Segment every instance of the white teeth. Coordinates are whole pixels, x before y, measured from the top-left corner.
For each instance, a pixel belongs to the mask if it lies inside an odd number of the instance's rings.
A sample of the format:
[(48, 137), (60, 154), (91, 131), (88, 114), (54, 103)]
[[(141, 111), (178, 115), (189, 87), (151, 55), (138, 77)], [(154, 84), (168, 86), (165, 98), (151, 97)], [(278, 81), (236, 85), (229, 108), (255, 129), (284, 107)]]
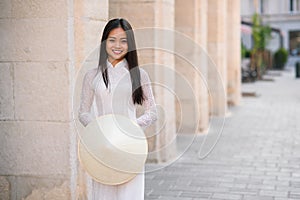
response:
[(114, 50), (112, 51), (116, 54), (119, 54), (123, 52), (119, 50)]

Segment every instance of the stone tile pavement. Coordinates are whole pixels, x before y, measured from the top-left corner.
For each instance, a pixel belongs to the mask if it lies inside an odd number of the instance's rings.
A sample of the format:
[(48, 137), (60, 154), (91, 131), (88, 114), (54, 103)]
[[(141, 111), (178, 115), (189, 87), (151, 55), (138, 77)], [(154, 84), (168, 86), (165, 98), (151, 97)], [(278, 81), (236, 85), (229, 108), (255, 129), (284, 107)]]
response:
[[(225, 125), (220, 139), (211, 154), (204, 159), (198, 159), (199, 148), (205, 136), (201, 135), (197, 137), (189, 149), (177, 161), (161, 169), (146, 173), (145, 186), (145, 200), (155, 199), (164, 200), (201, 200), (207, 199), (218, 200), (222, 199), (227, 200), (300, 200), (300, 79), (295, 79), (294, 68), (289, 68), (281, 72), (269, 72), (266, 78), (270, 81), (259, 81), (242, 85), (242, 92), (256, 92), (257, 97), (244, 97), (240, 106), (230, 108), (231, 115), (226, 118)], [(157, 167), (157, 164), (147, 164), (146, 168)], [(178, 137), (178, 143), (184, 142), (185, 137)]]

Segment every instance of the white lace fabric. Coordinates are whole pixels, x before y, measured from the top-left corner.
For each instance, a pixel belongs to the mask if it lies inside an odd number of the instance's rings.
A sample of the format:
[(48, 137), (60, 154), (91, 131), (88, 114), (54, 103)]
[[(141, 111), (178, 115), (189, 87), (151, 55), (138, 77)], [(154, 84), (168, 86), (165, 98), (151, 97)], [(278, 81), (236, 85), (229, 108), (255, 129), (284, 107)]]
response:
[[(97, 68), (93, 69), (87, 72), (84, 78), (82, 89), (80, 106), (78, 116), (81, 123), (86, 127), (97, 116), (108, 114), (119, 114), (127, 116), (136, 122), (143, 128), (144, 128), (152, 124), (157, 118), (157, 114), (155, 102), (152, 91), (150, 79), (146, 71), (140, 68), (141, 83), (145, 99), (142, 105), (145, 111), (140, 117), (136, 118), (136, 105), (134, 105), (132, 98), (132, 88), (130, 75), (126, 59), (123, 60), (113, 67), (107, 60), (109, 85), (107, 89), (104, 83), (101, 72), (97, 73)], [(96, 115), (93, 115), (91, 111), (94, 100), (96, 105)]]

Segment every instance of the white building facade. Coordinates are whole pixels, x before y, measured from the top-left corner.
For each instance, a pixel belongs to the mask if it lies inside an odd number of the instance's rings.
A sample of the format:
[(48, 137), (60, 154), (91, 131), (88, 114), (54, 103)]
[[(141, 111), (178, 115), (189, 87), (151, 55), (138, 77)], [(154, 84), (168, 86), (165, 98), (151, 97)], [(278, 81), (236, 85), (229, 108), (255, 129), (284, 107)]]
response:
[[(289, 51), (290, 55), (296, 55), (300, 56), (300, 0), (241, 0), (241, 21), (251, 22), (252, 15), (256, 12), (260, 15), (262, 19), (262, 23), (271, 27), (275, 29), (279, 29), (283, 37), (283, 47)], [(272, 34), (272, 39), (269, 44), (267, 48), (273, 52), (277, 50), (280, 46), (280, 35), (273, 31)], [(248, 31), (242, 31), (242, 40), (244, 44), (247, 48), (251, 48), (251, 37)]]

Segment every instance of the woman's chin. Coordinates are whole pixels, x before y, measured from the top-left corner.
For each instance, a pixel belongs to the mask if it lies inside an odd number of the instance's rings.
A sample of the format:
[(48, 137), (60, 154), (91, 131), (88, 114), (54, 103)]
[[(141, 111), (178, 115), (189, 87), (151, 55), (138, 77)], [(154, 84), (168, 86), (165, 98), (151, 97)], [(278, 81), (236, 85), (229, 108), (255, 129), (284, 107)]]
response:
[(115, 61), (119, 61), (123, 59), (125, 56), (126, 55), (118, 55), (120, 56), (115, 56), (110, 58)]

